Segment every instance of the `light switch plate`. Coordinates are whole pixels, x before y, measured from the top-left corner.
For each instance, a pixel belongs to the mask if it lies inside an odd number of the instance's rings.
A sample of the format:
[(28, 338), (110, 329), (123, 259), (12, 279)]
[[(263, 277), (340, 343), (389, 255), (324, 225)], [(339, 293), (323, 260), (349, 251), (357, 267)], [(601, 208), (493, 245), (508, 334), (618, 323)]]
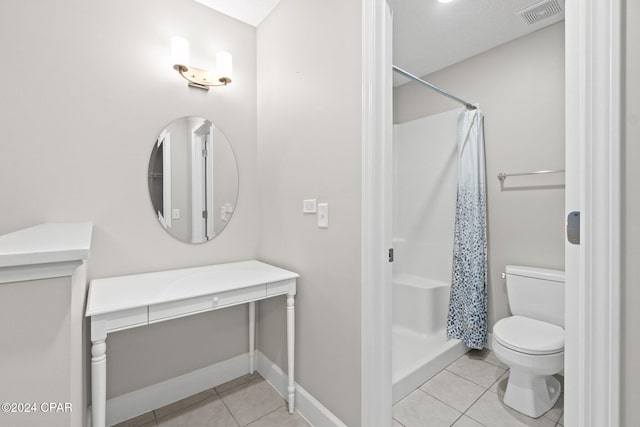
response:
[(327, 228), (329, 227), (328, 208), (328, 203), (320, 203), (317, 205), (318, 209), (318, 227), (321, 228)]
[(303, 213), (316, 213), (317, 211), (317, 203), (316, 199), (305, 199), (307, 200), (303, 200)]

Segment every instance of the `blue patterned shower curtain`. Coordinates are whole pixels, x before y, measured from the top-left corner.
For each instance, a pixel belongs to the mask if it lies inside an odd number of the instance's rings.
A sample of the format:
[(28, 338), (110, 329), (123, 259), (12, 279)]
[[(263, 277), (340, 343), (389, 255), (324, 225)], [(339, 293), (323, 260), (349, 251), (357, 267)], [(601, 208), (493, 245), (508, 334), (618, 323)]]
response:
[(469, 348), (480, 349), (485, 347), (487, 336), (487, 253), (485, 155), (484, 148), (483, 115), (479, 110), (466, 110), (459, 115), (457, 134), (458, 158), (458, 179), (456, 213), (454, 233), (453, 265), (452, 282), (447, 325), (447, 337), (461, 339)]

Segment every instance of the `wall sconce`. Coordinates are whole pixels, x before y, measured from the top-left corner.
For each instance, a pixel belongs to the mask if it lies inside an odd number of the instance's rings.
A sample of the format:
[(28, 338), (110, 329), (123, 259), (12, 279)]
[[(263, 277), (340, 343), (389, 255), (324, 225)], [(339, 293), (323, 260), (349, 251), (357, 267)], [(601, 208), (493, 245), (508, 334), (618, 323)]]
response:
[(211, 76), (209, 71), (187, 65), (189, 62), (189, 45), (187, 40), (181, 37), (172, 37), (172, 56), (175, 64), (173, 68), (178, 71), (180, 75), (188, 81), (188, 86), (207, 90), (211, 87), (216, 86), (224, 86), (231, 83), (232, 67), (232, 57), (230, 53), (226, 52), (218, 52), (216, 56), (218, 77), (217, 81)]

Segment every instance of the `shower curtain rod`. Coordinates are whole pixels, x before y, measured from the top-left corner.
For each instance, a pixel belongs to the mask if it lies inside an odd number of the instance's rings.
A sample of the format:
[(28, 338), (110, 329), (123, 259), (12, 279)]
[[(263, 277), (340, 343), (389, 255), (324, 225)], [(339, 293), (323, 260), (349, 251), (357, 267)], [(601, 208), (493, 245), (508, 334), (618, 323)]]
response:
[(468, 109), (472, 110), (478, 108), (466, 101), (453, 95), (434, 85), (394, 65), (393, 66), (393, 70), (402, 75), (418, 82), (426, 86), (455, 101), (464, 105)]

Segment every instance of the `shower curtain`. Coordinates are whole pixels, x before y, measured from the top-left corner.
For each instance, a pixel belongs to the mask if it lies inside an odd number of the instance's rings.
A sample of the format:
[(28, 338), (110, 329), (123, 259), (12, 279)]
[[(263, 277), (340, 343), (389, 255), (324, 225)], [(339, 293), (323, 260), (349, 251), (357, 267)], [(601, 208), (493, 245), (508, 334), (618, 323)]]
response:
[(458, 181), (454, 241), (452, 282), (447, 325), (447, 337), (461, 339), (469, 348), (480, 349), (485, 347), (487, 335), (487, 293), (486, 289), (487, 273), (486, 197), (484, 139), (483, 128), (483, 115), (478, 109), (462, 111), (458, 118), (457, 140), (458, 152)]

